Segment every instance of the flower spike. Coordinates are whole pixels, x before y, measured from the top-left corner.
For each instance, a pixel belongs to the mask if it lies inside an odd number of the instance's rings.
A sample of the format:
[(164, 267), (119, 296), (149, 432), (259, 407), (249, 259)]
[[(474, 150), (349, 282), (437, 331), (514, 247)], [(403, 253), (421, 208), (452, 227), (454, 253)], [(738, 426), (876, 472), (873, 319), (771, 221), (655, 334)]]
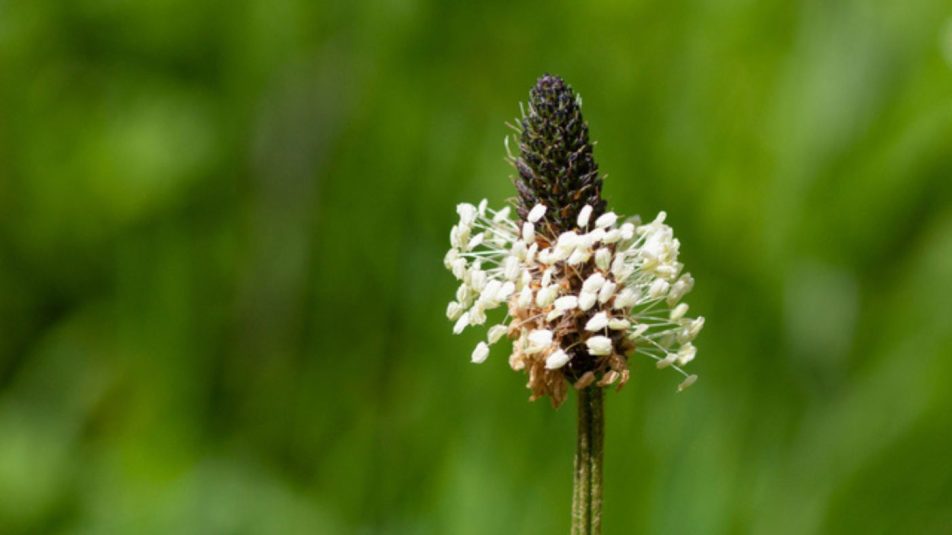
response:
[(487, 360), (492, 345), (505, 336), (513, 340), (510, 367), (528, 372), (531, 400), (548, 395), (556, 407), (565, 400), (569, 386), (580, 390), (591, 385), (621, 387), (629, 379), (628, 358), (636, 353), (648, 357), (660, 368), (672, 368), (684, 377), (678, 388), (679, 392), (697, 380), (682, 368), (695, 359), (696, 349), (692, 343), (704, 324), (704, 317), (688, 317), (689, 306), (681, 300), (694, 287), (694, 280), (679, 261), (680, 244), (662, 211), (649, 224), (608, 211), (600, 193), (602, 184), (577, 96), (559, 77), (544, 75), (530, 92), (529, 104), (520, 122), (519, 155), (512, 161), (517, 171), (514, 220), (508, 207), (493, 211), (485, 200), (476, 205), (465, 203), (456, 206), (459, 220), (450, 233), (451, 247), (443, 261), (460, 284), (454, 300), (447, 306), (446, 315), (454, 324), (454, 334), (487, 323), (487, 312), (504, 307), (508, 313), (502, 323), (492, 322), (485, 341), (479, 342), (470, 359), (477, 364)]

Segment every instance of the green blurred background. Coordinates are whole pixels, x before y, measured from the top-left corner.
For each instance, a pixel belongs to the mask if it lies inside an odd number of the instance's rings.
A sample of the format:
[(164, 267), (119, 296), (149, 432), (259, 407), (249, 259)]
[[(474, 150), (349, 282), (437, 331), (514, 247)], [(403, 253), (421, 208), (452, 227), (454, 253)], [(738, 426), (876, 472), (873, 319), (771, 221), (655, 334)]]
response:
[(456, 285), (441, 264), (456, 203), (488, 197), (497, 207), (512, 195), (502, 141), (536, 77), (546, 71), (563, 75), (583, 96), (611, 207), (624, 214), (668, 212), (697, 285), (687, 301), (709, 321), (699, 340), (698, 385), (676, 395), (677, 376), (635, 360), (632, 383), (607, 399), (605, 533), (952, 533), (952, 88), (952, 6), (945, 0), (598, 2), (256, 2), (0, 0), (0, 533), (239, 534), (543, 534), (568, 532), (575, 403), (553, 412), (547, 402), (526, 403), (525, 378), (507, 369), (505, 347), (496, 347), (485, 366), (468, 363), (478, 331), (454, 337), (443, 313)]

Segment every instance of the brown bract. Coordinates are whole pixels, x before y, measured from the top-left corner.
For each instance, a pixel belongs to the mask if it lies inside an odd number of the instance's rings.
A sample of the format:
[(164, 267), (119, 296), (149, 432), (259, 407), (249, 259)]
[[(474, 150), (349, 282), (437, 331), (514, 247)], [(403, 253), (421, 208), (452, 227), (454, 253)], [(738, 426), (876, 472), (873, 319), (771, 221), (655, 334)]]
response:
[[(611, 315), (614, 296), (603, 303), (598, 303), (587, 311), (575, 307), (550, 322), (546, 318), (556, 307), (552, 304), (542, 307), (533, 302), (529, 307), (519, 307), (515, 295), (508, 303), (511, 321), (508, 334), (514, 341), (509, 363), (513, 370), (525, 370), (528, 375), (527, 387), (531, 390), (530, 401), (549, 395), (554, 407), (558, 407), (566, 400), (569, 384), (578, 390), (595, 383), (602, 388), (616, 384), (619, 390), (629, 379), (628, 356), (635, 346), (626, 336), (626, 331), (614, 331), (607, 329), (596, 332), (586, 332), (585, 325), (595, 314), (605, 311)], [(552, 282), (561, 286), (561, 294), (578, 295), (585, 279), (597, 272), (612, 281), (611, 272), (599, 270), (592, 259), (572, 267), (561, 261), (552, 266)], [(544, 352), (530, 353), (525, 351), (525, 335), (535, 329), (544, 329), (553, 332), (553, 347)], [(595, 334), (611, 337), (613, 349), (612, 355), (600, 356), (589, 354), (584, 341)], [(571, 360), (559, 369), (546, 369), (546, 358), (559, 347), (571, 354)], [(535, 294), (541, 288), (542, 268), (532, 269), (530, 286)], [(552, 240), (540, 235), (537, 243), (540, 249), (551, 246)], [(610, 247), (614, 254), (614, 244)]]

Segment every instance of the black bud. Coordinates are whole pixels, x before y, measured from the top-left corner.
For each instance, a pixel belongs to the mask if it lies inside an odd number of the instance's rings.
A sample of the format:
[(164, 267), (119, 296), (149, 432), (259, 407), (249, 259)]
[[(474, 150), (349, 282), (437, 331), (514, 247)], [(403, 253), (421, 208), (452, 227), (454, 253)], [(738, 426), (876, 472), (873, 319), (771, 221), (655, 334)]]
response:
[(520, 154), (514, 163), (519, 176), (515, 179), (518, 196), (517, 212), (524, 221), (529, 211), (539, 202), (548, 208), (545, 219), (560, 232), (575, 227), (578, 213), (587, 204), (593, 207), (592, 217), (596, 218), (605, 211), (605, 202), (601, 197), (602, 178), (599, 174), (588, 132), (588, 125), (583, 119), (578, 101), (571, 87), (558, 77), (546, 74), (541, 77), (531, 91), (528, 110), (521, 121)]

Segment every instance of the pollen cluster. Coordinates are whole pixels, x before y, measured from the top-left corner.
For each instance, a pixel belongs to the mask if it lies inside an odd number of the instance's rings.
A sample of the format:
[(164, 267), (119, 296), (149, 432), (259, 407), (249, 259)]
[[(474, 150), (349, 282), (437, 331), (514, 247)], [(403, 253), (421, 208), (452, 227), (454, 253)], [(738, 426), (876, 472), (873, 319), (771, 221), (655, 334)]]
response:
[(629, 377), (628, 357), (638, 353), (654, 360), (658, 368), (671, 367), (683, 376), (679, 391), (691, 385), (697, 378), (682, 369), (696, 357), (693, 341), (705, 323), (703, 317), (687, 318), (688, 305), (680, 301), (695, 283), (678, 260), (679, 244), (662, 211), (651, 223), (642, 224), (636, 216), (623, 221), (610, 211), (593, 218), (593, 207), (585, 204), (578, 212), (573, 229), (560, 231), (567, 225), (540, 202), (531, 208), (520, 223), (511, 219), (509, 206), (495, 212), (484, 199), (478, 206), (465, 203), (456, 206), (460, 220), (452, 229), (444, 264), (461, 283), (446, 312), (457, 334), (470, 326), (487, 324), (489, 310), (506, 307), (505, 317), (488, 328), (485, 341), (479, 342), (472, 354), (473, 363), (485, 362), (492, 346), (505, 336), (513, 341), (509, 364), (515, 370), (526, 370), (532, 400), (548, 395), (556, 407), (566, 399), (569, 386), (580, 389), (590, 385), (623, 387)]

